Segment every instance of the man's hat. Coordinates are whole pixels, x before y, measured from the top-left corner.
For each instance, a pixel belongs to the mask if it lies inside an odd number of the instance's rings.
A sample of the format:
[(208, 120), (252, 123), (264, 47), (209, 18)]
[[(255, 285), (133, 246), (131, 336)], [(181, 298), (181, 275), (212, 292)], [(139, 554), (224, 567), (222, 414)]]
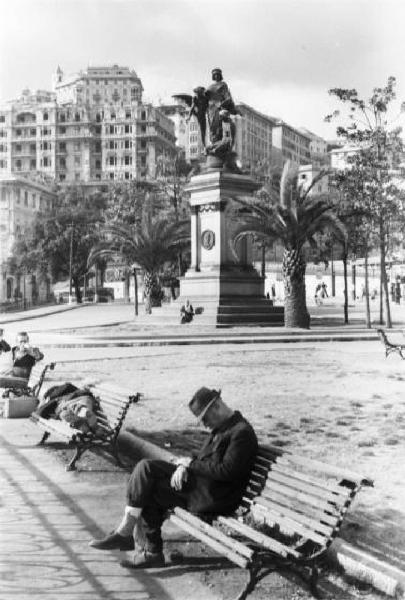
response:
[(210, 407), (220, 396), (222, 390), (209, 389), (205, 387), (201, 387), (195, 394), (189, 404), (189, 407), (192, 413), (196, 416), (200, 422)]
[(216, 72), (218, 72), (222, 74), (222, 69), (220, 68), (215, 68), (213, 69), (212, 69), (211, 73), (214, 74)]

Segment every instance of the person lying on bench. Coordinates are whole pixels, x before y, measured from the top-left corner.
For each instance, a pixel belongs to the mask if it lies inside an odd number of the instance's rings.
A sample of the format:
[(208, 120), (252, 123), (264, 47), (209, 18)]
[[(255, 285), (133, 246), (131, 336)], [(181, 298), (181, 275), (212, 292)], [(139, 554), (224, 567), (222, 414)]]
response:
[(17, 333), (16, 344), (11, 350), (12, 360), (12, 367), (3, 372), (0, 377), (0, 387), (15, 388), (23, 388), (27, 387), (28, 380), (32, 369), (36, 362), (42, 360), (44, 356), (38, 348), (32, 347), (29, 343), (29, 335), (25, 332)]
[(194, 395), (189, 404), (190, 411), (212, 432), (194, 458), (179, 457), (173, 463), (160, 460), (144, 459), (137, 463), (130, 477), (127, 487), (127, 502), (121, 522), (111, 534), (100, 540), (92, 540), (89, 545), (100, 550), (118, 549), (125, 551), (136, 548), (133, 561), (122, 561), (121, 565), (128, 568), (138, 568), (161, 567), (165, 565), (161, 529), (167, 510), (179, 506), (203, 517), (232, 513), (239, 505), (253, 465), (258, 445), (256, 434), (246, 419), (238, 411), (234, 411), (221, 399), (221, 391), (202, 387)]

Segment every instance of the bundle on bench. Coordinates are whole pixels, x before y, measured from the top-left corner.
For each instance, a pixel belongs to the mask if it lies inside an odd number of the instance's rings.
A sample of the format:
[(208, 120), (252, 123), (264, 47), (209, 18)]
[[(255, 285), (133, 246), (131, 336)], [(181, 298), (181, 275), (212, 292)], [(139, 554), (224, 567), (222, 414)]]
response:
[(45, 431), (39, 445), (44, 444), (51, 433), (58, 435), (75, 447), (75, 452), (65, 470), (75, 470), (76, 463), (84, 452), (89, 449), (101, 449), (111, 454), (119, 466), (124, 466), (120, 458), (118, 448), (118, 436), (125, 420), (129, 407), (140, 400), (141, 394), (137, 393), (133, 395), (124, 395), (105, 386), (99, 385), (91, 388), (91, 392), (96, 399), (95, 413), (97, 417), (97, 425), (94, 429), (86, 432), (73, 428), (67, 422), (52, 418), (48, 419), (42, 417), (35, 413), (31, 416), (31, 420)]
[(374, 485), (371, 480), (344, 469), (336, 468), (320, 462), (270, 446), (260, 446), (252, 473), (240, 507), (233, 516), (217, 516), (208, 523), (180, 508), (175, 508), (170, 517), (172, 522), (239, 566), (248, 570), (249, 576), (247, 584), (240, 594), (238, 600), (246, 598), (260, 578), (260, 572), (268, 573), (270, 564), (273, 570), (277, 568), (296, 568), (300, 575), (305, 577), (309, 574), (309, 583), (313, 595), (317, 597), (318, 563), (340, 530), (346, 512), (357, 493), (363, 485)]
[(394, 344), (389, 341), (385, 332), (381, 329), (376, 329), (377, 332), (385, 348), (385, 356), (388, 357), (392, 353), (397, 353), (405, 361), (405, 345), (398, 344)]

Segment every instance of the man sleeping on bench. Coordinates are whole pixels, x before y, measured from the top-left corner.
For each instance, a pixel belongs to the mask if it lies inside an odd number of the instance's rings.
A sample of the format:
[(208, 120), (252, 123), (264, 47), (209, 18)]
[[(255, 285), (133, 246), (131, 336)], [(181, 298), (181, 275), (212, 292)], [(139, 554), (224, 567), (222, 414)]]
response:
[[(212, 433), (194, 458), (182, 457), (171, 463), (160, 460), (144, 459), (137, 463), (130, 477), (127, 488), (127, 505), (121, 522), (113, 532), (101, 540), (92, 540), (89, 545), (100, 550), (118, 549), (124, 551), (136, 548), (133, 561), (122, 561), (121, 565), (128, 568), (138, 568), (161, 567), (165, 565), (161, 529), (167, 510), (177, 506), (188, 509), (191, 513), (214, 515), (232, 513), (239, 504), (248, 481), (258, 447), (257, 437), (252, 427), (238, 411), (234, 411), (221, 399), (221, 392), (202, 387), (195, 394), (189, 404), (190, 410)], [(142, 542), (135, 533), (142, 530)]]

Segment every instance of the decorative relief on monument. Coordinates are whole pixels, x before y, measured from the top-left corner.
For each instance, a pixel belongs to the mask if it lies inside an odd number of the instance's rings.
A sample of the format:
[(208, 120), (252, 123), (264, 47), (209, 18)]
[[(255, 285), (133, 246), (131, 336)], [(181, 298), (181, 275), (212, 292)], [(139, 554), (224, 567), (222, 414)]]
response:
[(209, 250), (210, 250), (214, 247), (215, 243), (215, 233), (211, 230), (204, 230), (201, 235), (201, 243), (204, 249)]
[(211, 202), (213, 203), (204, 204), (199, 207), (201, 213), (213, 212), (217, 211), (219, 207), (219, 203), (217, 202)]

